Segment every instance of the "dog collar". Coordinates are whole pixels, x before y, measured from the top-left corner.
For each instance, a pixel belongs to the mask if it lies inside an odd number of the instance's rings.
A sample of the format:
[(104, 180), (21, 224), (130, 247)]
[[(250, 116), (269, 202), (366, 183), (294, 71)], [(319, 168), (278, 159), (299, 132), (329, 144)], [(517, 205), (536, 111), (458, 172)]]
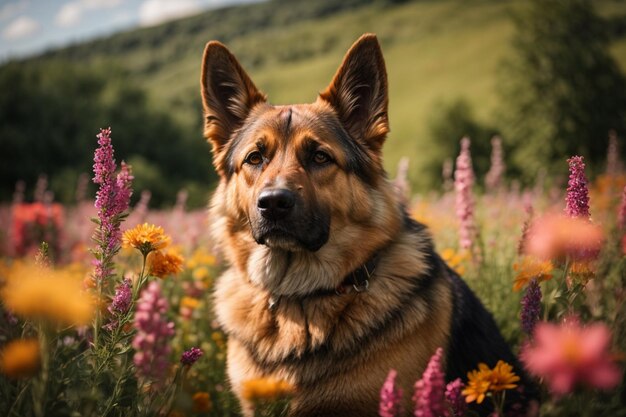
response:
[[(347, 275), (345, 277), (341, 284), (334, 289), (321, 289), (303, 296), (297, 297), (302, 299), (335, 295), (342, 295), (354, 292), (361, 293), (369, 290), (369, 281), (378, 263), (380, 257), (380, 253), (375, 253), (366, 263), (360, 266)], [(268, 307), (271, 311), (274, 309), (282, 297), (295, 298), (288, 296), (275, 296), (271, 295), (268, 301)]]

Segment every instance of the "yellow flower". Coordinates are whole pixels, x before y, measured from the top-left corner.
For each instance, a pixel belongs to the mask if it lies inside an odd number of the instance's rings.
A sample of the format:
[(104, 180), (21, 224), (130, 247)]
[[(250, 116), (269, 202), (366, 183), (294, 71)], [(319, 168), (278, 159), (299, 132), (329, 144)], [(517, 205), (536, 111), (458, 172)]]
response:
[(93, 316), (95, 307), (92, 298), (88, 293), (82, 291), (82, 273), (72, 269), (61, 269), (57, 270), (24, 263), (17, 262), (10, 268), (6, 283), (0, 294), (7, 308), (20, 316), (27, 318), (41, 318), (67, 325), (81, 325), (88, 324)]
[(171, 238), (165, 234), (162, 227), (146, 223), (144, 223), (124, 232), (122, 239), (122, 246), (126, 248), (130, 247), (138, 249), (142, 254), (147, 255), (149, 252), (162, 249), (168, 246), (171, 240)]
[(193, 270), (192, 276), (195, 280), (200, 281), (210, 278), (210, 274), (208, 268), (204, 266), (202, 266)]
[(35, 339), (22, 339), (10, 342), (5, 346), (0, 355), (0, 370), (6, 375), (12, 378), (28, 377), (33, 375), (38, 371), (40, 364), (39, 342)]
[(491, 372), (491, 384), (489, 389), (493, 391), (503, 391), (503, 390), (516, 388), (517, 386), (516, 382), (520, 380), (519, 376), (516, 375), (513, 371), (513, 367), (509, 364), (501, 360), (499, 360), (494, 368)]
[(196, 298), (185, 296), (181, 299), (181, 301), (180, 306), (183, 307), (188, 308), (193, 310), (193, 309), (197, 308), (201, 301)]
[(481, 363), (479, 366), (479, 370), (474, 370), (468, 373), (468, 381), (465, 388), (463, 389), (462, 393), (465, 397), (466, 402), (469, 403), (475, 401), (479, 404), (483, 401), (490, 386), (491, 371), (485, 364)]
[(216, 265), (216, 260), (215, 256), (206, 251), (204, 248), (197, 248), (187, 263), (187, 268), (193, 269), (201, 265), (212, 266)]
[(494, 368), (490, 369), (486, 364), (480, 362), (478, 370), (474, 370), (468, 373), (468, 382), (465, 389), (462, 392), (467, 403), (475, 401), (479, 404), (483, 401), (487, 393), (501, 391), (518, 387), (515, 383), (521, 379), (513, 372), (513, 367), (500, 359)]
[(211, 411), (212, 405), (211, 399), (209, 393), (205, 392), (197, 392), (192, 396), (193, 406), (193, 411), (197, 413), (205, 413)]
[(171, 251), (165, 252), (159, 251), (155, 251), (150, 254), (148, 260), (150, 275), (152, 275), (160, 278), (164, 278), (169, 275), (175, 275), (182, 271), (182, 266), (184, 261), (183, 257), (176, 253)]
[(454, 251), (454, 250), (450, 248), (445, 248), (441, 254), (442, 258), (457, 274), (462, 275), (465, 273), (465, 268), (463, 265), (463, 263), (468, 257), (467, 253), (463, 252), (458, 253)]
[(249, 401), (254, 401), (265, 400), (276, 401), (291, 396), (295, 390), (293, 386), (284, 380), (278, 380), (270, 378), (259, 378), (244, 381), (242, 385), (242, 397)]
[(552, 271), (554, 267), (550, 261), (542, 261), (530, 256), (524, 256), (521, 263), (514, 263), (513, 268), (517, 273), (514, 283), (513, 290), (518, 291), (525, 286), (532, 280), (535, 279), (539, 282), (550, 280), (552, 277)]

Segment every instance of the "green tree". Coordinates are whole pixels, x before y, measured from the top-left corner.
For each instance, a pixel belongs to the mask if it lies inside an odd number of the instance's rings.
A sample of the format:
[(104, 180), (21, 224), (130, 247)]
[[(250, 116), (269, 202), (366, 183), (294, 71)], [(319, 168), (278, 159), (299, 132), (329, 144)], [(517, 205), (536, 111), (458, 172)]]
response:
[(602, 164), (606, 153), (608, 131), (616, 128), (622, 135), (626, 126), (626, 80), (608, 50), (610, 39), (606, 22), (594, 12), (591, 0), (530, 0), (529, 6), (514, 17), (516, 32), (513, 39), (515, 56), (503, 66), (501, 81), (504, 107), (502, 115), (504, 138), (513, 148), (513, 164), (527, 180), (533, 179), (542, 165), (550, 172), (564, 172), (562, 162), (568, 157), (575, 154), (583, 155), (593, 168)]

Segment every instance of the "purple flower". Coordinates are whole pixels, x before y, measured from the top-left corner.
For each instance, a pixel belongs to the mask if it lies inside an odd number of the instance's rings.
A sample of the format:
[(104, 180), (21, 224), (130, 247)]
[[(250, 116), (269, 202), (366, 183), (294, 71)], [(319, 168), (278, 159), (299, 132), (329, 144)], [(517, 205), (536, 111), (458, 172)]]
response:
[(132, 183), (133, 177), (129, 166), (123, 162), (119, 174), (115, 174), (117, 166), (114, 157), (114, 152), (110, 137), (111, 129), (102, 129), (97, 136), (99, 146), (94, 153), (94, 183), (99, 185), (96, 195), (95, 206), (98, 210), (99, 226), (94, 235), (99, 247), (96, 251), (96, 266), (94, 275), (97, 280), (104, 280), (112, 274), (112, 257), (118, 250), (121, 238), (120, 226), (121, 222), (120, 215), (128, 209), (132, 190)]
[(130, 279), (124, 279), (121, 284), (116, 287), (115, 294), (111, 303), (108, 307), (110, 313), (118, 315), (126, 313), (129, 309), (131, 305), (132, 299), (132, 285)]
[(133, 359), (139, 375), (157, 382), (164, 382), (170, 364), (168, 359), (171, 352), (170, 340), (174, 333), (174, 323), (167, 321), (166, 315), (168, 308), (168, 301), (162, 296), (159, 281), (153, 281), (143, 290), (137, 305), (134, 322), (137, 332), (132, 342), (132, 346), (136, 351)]
[(536, 324), (539, 320), (541, 305), (542, 294), (538, 279), (533, 279), (528, 286), (524, 295), (521, 301), (521, 326), (524, 332), (532, 336)]
[(447, 384), (445, 392), (445, 398), (449, 409), (445, 411), (444, 414), (447, 417), (460, 417), (465, 415), (467, 408), (467, 404), (464, 397), (461, 393), (465, 385), (459, 377), (457, 379)]
[(626, 185), (623, 190), (622, 195), (621, 202), (618, 215), (618, 226), (620, 231), (624, 231), (626, 227)]
[(184, 352), (181, 356), (180, 362), (184, 365), (187, 366), (191, 366), (203, 355), (203, 351), (201, 349), (194, 347), (193, 347), (188, 350)]
[(401, 402), (403, 393), (401, 389), (395, 385), (395, 380), (397, 373), (393, 368), (389, 373), (381, 389), (380, 398), (379, 413), (380, 417), (396, 417), (402, 415), (403, 412)]
[(589, 200), (587, 184), (588, 182), (584, 173), (585, 165), (582, 156), (574, 156), (568, 160), (569, 168), (570, 172), (567, 191), (565, 213), (571, 217), (581, 217), (587, 219), (590, 217), (589, 206)]
[(488, 190), (495, 190), (500, 187), (506, 167), (503, 159), (503, 155), (501, 139), (499, 136), (494, 136), (491, 140), (492, 149), (491, 158), (491, 166), (485, 177), (485, 184)]
[(456, 202), (456, 213), (460, 223), (459, 233), (460, 241), (460, 247), (463, 249), (470, 249), (473, 244), (475, 236), (474, 215), (474, 202), (472, 192), (472, 188), (474, 181), (474, 174), (472, 168), (472, 164), (470, 150), (470, 142), (469, 138), (465, 137), (461, 141), (461, 151), (456, 160), (455, 180)]
[(414, 417), (438, 417), (444, 414), (444, 392), (445, 386), (444, 375), (441, 366), (443, 352), (442, 348), (438, 348), (436, 352), (431, 358), (423, 374), (421, 379), (416, 382), (415, 387), (415, 393), (413, 399), (416, 404)]

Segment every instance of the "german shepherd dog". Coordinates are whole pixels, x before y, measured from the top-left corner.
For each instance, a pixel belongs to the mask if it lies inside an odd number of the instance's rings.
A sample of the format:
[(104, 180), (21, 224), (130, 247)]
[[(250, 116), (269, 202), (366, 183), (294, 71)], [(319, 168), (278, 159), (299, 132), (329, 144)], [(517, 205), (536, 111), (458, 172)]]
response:
[[(215, 236), (229, 265), (216, 285), (215, 306), (219, 322), (228, 335), (227, 373), (247, 417), (253, 414), (252, 406), (241, 395), (244, 380), (264, 377), (285, 380), (296, 388), (288, 415), (302, 417), (377, 416), (380, 389), (391, 368), (398, 371), (396, 382), (408, 393), (439, 346), (443, 348), (447, 380), (463, 377), (480, 362), (493, 366), (499, 359), (518, 364), (490, 315), (466, 285), (437, 255), (427, 228), (409, 218), (383, 168), (381, 150), (389, 129), (387, 79), (383, 56), (375, 34), (365, 34), (351, 47), (331, 82), (313, 104), (271, 106), (227, 48), (216, 40), (208, 43), (204, 52), (201, 81), (205, 123), (204, 134), (213, 145), (214, 161), (220, 180), (209, 209)], [(411, 411), (409, 393), (404, 408)]]

